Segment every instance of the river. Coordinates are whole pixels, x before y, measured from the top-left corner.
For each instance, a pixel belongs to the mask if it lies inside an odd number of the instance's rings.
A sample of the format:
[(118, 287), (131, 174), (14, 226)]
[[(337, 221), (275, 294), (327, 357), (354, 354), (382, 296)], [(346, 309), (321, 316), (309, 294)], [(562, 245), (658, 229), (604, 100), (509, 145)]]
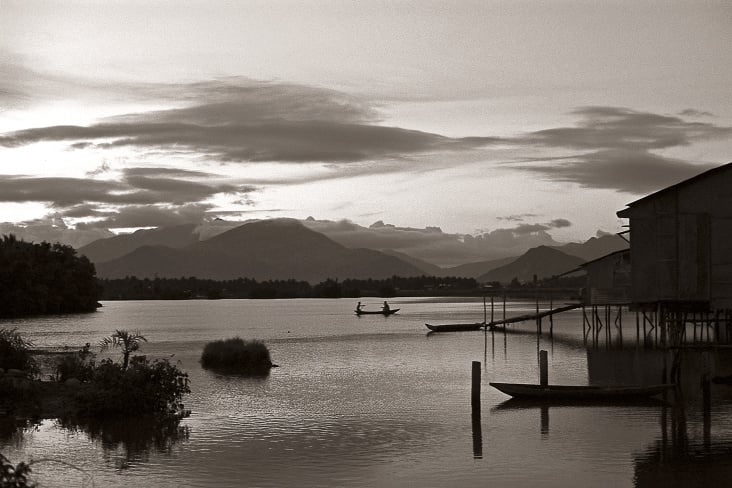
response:
[[(402, 311), (390, 317), (353, 315), (354, 300), (340, 299), (105, 302), (98, 313), (1, 321), (0, 327), (16, 328), (39, 347), (79, 346), (96, 343), (116, 329), (138, 330), (149, 339), (139, 351), (149, 357), (169, 357), (189, 374), (192, 392), (184, 401), (192, 413), (175, 431), (152, 435), (134, 419), (104, 433), (65, 428), (52, 419), (0, 436), (0, 451), (12, 460), (45, 460), (34, 465), (34, 476), (43, 486), (272, 487), (290, 486), (385, 487), (462, 487), (707, 486), (732, 480), (732, 387), (714, 385), (711, 419), (703, 415), (696, 371), (687, 373), (685, 398), (671, 407), (658, 403), (636, 405), (516, 407), (488, 381), (538, 383), (538, 350), (548, 350), (550, 383), (660, 382), (659, 352), (635, 348), (635, 320), (626, 324), (624, 349), (584, 346), (581, 312), (568, 312), (555, 318), (553, 339), (536, 337), (534, 323), (516, 324), (506, 333), (469, 332), (429, 334), (423, 323), (474, 322), (491, 313), (480, 298), (395, 298), (389, 303)], [(264, 379), (222, 376), (202, 369), (198, 361), (205, 342), (236, 336), (264, 340), (278, 366)], [(477, 417), (470, 411), (471, 361), (482, 362), (481, 410)], [(508, 302), (507, 315), (531, 312), (536, 305), (529, 302)], [(732, 362), (725, 356), (714, 357), (717, 373), (732, 373)], [(366, 298), (367, 310), (378, 308), (380, 301)], [(495, 315), (503, 314), (502, 303), (496, 303)]]

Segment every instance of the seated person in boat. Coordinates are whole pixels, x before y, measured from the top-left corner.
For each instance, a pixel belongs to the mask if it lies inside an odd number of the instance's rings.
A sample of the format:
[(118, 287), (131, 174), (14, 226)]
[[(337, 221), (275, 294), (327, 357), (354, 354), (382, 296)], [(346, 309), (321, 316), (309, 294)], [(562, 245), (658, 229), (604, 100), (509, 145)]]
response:
[(382, 308), (383, 312), (388, 312), (390, 311), (390, 307), (387, 302), (388, 301), (384, 301), (383, 303), (383, 307)]
[(362, 303), (359, 301), (356, 307), (356, 312), (360, 312), (362, 311), (362, 307), (363, 307)]

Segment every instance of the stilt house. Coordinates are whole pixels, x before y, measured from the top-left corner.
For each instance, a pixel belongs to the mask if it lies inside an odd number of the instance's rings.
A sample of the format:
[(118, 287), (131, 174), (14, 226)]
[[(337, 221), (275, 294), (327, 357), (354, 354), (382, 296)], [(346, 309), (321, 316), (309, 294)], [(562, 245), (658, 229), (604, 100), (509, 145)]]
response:
[(631, 279), (631, 295), (633, 304), (640, 309), (651, 309), (663, 303), (664, 307), (692, 311), (707, 311), (732, 309), (732, 162), (705, 172), (628, 204), (627, 208), (616, 213), (619, 217), (629, 219)]

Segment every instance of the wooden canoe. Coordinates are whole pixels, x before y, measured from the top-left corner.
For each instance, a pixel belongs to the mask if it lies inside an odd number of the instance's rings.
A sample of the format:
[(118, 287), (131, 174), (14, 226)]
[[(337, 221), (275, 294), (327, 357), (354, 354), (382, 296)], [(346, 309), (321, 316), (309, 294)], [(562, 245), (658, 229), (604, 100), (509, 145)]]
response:
[(485, 325), (485, 323), (482, 322), (478, 323), (471, 323), (449, 324), (440, 325), (424, 324), (430, 331), (437, 332), (469, 331), (481, 330), (479, 329)]
[(387, 311), (381, 310), (377, 311), (373, 311), (355, 310), (355, 314), (360, 316), (361, 315), (381, 315), (388, 316), (396, 313), (401, 309), (397, 308), (395, 309), (391, 309)]
[(675, 386), (671, 384), (662, 384), (647, 386), (583, 386), (561, 385), (549, 385), (502, 383), (491, 382), (490, 385), (502, 392), (515, 398), (528, 399), (595, 401), (619, 399), (646, 398), (660, 394)]

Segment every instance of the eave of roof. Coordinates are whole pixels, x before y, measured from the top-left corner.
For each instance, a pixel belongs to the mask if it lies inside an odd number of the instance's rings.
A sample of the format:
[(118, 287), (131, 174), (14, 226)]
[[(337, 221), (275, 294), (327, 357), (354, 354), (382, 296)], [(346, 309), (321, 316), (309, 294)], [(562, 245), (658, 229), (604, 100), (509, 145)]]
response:
[(624, 215), (630, 208), (639, 204), (660, 196), (668, 192), (677, 190), (681, 187), (697, 182), (698, 180), (706, 178), (728, 170), (732, 170), (732, 162), (730, 162), (711, 169), (675, 184), (652, 193), (632, 202), (627, 204), (627, 208), (621, 210), (616, 213), (617, 216), (623, 218), (629, 215)]

